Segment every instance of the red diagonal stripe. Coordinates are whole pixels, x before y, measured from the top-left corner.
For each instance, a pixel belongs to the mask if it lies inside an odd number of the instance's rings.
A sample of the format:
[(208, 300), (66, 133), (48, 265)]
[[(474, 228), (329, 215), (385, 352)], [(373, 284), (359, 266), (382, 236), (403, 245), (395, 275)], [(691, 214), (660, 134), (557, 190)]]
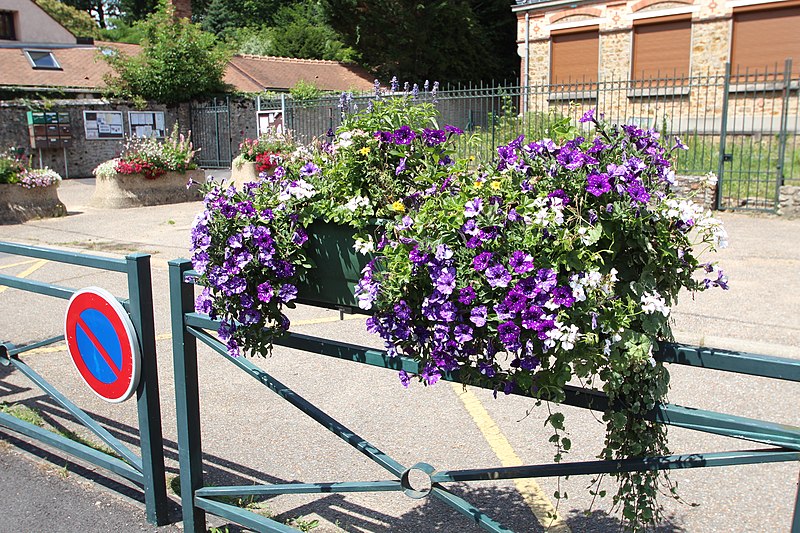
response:
[(109, 366), (112, 370), (116, 370), (117, 378), (121, 372), (113, 360), (108, 354), (98, 339), (94, 335), (81, 317), (77, 318), (76, 327), (80, 327), (81, 329)]

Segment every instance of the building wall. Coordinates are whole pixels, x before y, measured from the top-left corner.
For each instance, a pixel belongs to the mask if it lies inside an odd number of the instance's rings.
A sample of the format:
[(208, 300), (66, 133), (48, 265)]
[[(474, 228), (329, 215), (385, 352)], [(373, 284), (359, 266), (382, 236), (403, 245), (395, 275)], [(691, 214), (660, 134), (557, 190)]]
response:
[[(37, 106), (35, 102), (22, 103), (4, 102), (0, 103), (0, 122), (3, 126), (0, 130), (0, 149), (12, 146), (30, 146), (30, 138), (27, 121), (27, 110), (69, 112), (72, 132), (71, 146), (63, 148), (41, 149), (29, 148), (33, 166), (48, 166), (66, 178), (91, 177), (93, 169), (102, 162), (118, 156), (123, 148), (123, 140), (89, 140), (85, 139), (83, 111), (122, 111), (124, 129), (126, 136), (128, 132), (128, 111), (138, 110), (131, 104), (114, 104), (101, 100), (65, 100), (48, 102), (47, 108)], [(170, 107), (154, 104), (148, 106), (147, 110), (164, 112), (165, 124), (170, 130), (177, 121), (181, 130), (188, 130), (189, 118), (189, 109), (188, 104)]]
[[(15, 21), (16, 42), (42, 44), (76, 44), (76, 37), (54, 20), (43, 10), (31, 0), (3, 0), (0, 8), (5, 11), (16, 12)], [(0, 43), (9, 43), (14, 41), (0, 40)]]

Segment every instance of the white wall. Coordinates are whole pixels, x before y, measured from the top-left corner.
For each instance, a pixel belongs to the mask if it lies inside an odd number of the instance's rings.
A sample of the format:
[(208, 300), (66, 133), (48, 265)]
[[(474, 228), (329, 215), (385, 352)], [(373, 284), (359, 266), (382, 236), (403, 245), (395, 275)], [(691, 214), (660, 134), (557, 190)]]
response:
[(0, 11), (15, 11), (15, 25), (16, 41), (0, 40), (0, 44), (13, 42), (43, 44), (76, 44), (76, 37), (64, 28), (31, 0), (0, 0)]

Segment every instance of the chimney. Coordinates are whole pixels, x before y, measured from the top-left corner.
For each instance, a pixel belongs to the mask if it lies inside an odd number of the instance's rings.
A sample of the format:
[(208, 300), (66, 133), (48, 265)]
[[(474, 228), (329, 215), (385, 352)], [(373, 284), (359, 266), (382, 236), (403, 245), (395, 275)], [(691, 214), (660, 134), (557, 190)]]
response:
[(191, 0), (170, 0), (172, 5), (174, 9), (174, 16), (176, 20), (183, 18), (191, 19), (192, 13)]

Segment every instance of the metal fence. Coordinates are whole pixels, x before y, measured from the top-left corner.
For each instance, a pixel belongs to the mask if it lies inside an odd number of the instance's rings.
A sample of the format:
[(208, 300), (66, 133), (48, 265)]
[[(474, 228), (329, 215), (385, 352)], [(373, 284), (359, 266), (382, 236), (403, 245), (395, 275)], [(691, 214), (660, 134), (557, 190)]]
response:
[[(717, 208), (772, 210), (776, 208), (780, 184), (800, 185), (800, 101), (798, 94), (800, 75), (793, 73), (791, 59), (767, 70), (731, 72), (729, 66), (721, 73), (689, 77), (663, 77), (640, 80), (607, 80), (600, 82), (579, 82), (557, 85), (474, 85), (420, 93), (416, 100), (435, 104), (443, 123), (457, 126), (471, 134), (462, 138), (459, 151), (489, 162), (494, 156), (496, 146), (507, 143), (521, 134), (532, 140), (546, 136), (555, 118), (570, 117), (574, 124), (587, 109), (596, 108), (609, 123), (638, 125), (657, 129), (670, 144), (673, 136), (679, 136), (690, 149), (677, 153), (676, 168), (680, 175), (701, 175), (712, 171), (720, 177)], [(311, 100), (259, 100), (259, 110), (282, 110), (286, 124), (300, 141), (307, 142), (337, 128), (341, 124), (342, 114), (338, 95)], [(375, 93), (353, 94), (349, 107), (350, 112), (366, 110)], [(389, 93), (403, 96), (409, 93)]]
[[(304, 494), (401, 492), (413, 499), (434, 498), (471, 520), (480, 529), (498, 533), (511, 531), (450, 490), (450, 484), (481, 481), (727, 466), (800, 461), (800, 428), (673, 404), (658, 404), (646, 417), (660, 423), (767, 445), (772, 448), (625, 459), (621, 461), (595, 461), (454, 470), (443, 470), (426, 463), (418, 463), (410, 467), (402, 464), (247, 359), (230, 357), (225, 345), (212, 334), (220, 328), (220, 321), (194, 311), (194, 272), (187, 260), (170, 261), (170, 286), (172, 321), (183, 526), (185, 531), (206, 532), (206, 514), (212, 514), (257, 531), (291, 532), (295, 530), (275, 520), (226, 502), (224, 498), (262, 498), (285, 494)], [(375, 481), (297, 482), (226, 486), (209, 486), (204, 483), (197, 341), (213, 349), (220, 357), (246, 373), (387, 471), (386, 479)], [(800, 362), (796, 360), (676, 344), (664, 343), (654, 357), (663, 362), (800, 383)], [(325, 356), (373, 366), (415, 373), (421, 371), (417, 362), (403, 356), (390, 357), (385, 351), (307, 335), (292, 333), (276, 341), (278, 345)], [(568, 387), (564, 404), (602, 411), (609, 410), (609, 399), (603, 393), (578, 387)], [(792, 533), (800, 533), (800, 495), (799, 491), (791, 527)], [(415, 488), (410, 479), (412, 474), (427, 480), (424, 489)], [(443, 379), (457, 382), (457, 374), (446, 374)], [(513, 393), (531, 396), (530, 392), (517, 390)]]
[[(129, 298), (120, 302), (131, 318), (139, 344), (141, 356), (141, 375), (136, 393), (139, 430), (141, 446), (138, 455), (23, 361), (26, 353), (64, 340), (63, 334), (24, 346), (16, 346), (8, 342), (0, 344), (0, 365), (11, 367), (29, 380), (77, 421), (93, 433), (109, 450), (103, 451), (17, 418), (8, 413), (0, 412), (0, 427), (23, 435), (137, 483), (143, 487), (147, 521), (160, 526), (168, 522), (168, 500), (166, 492), (165, 469), (157, 369), (153, 303), (149, 254), (133, 254), (121, 259), (96, 256), (0, 242), (0, 253), (40, 259), (127, 274)], [(8, 275), (0, 275), (0, 286), (6, 286), (37, 294), (69, 300), (76, 291), (69, 288)], [(4, 336), (13, 333), (3, 330)]]

